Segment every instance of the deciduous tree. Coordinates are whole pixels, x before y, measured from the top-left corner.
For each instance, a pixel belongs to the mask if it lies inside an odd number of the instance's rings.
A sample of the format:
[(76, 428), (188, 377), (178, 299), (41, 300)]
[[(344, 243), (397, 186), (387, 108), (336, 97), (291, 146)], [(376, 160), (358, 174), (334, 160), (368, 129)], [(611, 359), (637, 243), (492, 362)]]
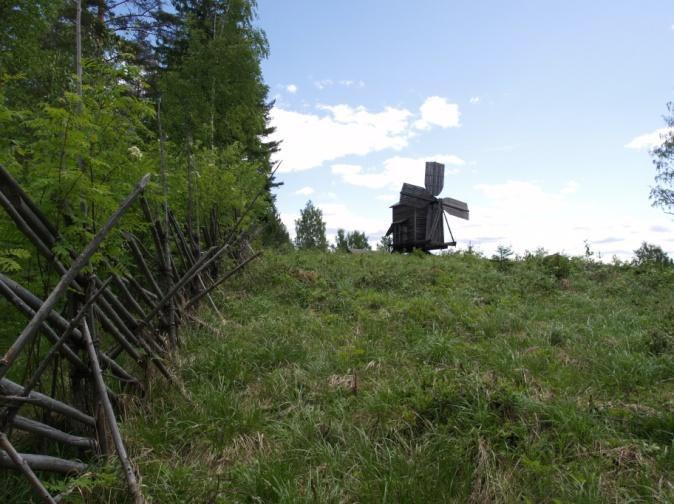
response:
[(301, 210), (299, 219), (295, 220), (295, 232), (296, 230), (295, 244), (298, 249), (316, 249), (324, 251), (328, 249), (328, 245), (325, 233), (326, 228), (321, 209), (317, 207), (309, 200), (306, 204), (305, 208)]

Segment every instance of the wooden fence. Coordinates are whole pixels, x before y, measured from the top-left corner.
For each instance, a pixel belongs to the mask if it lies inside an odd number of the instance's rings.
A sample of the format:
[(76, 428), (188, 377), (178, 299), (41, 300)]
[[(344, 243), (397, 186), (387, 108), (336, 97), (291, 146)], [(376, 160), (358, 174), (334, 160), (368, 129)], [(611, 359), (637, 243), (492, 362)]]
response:
[[(204, 298), (221, 317), (210, 295), (212, 291), (258, 256), (249, 246), (240, 246), (253, 231), (240, 229), (241, 223), (261, 193), (251, 201), (228, 232), (222, 233), (214, 211), (207, 225), (195, 233), (186, 232), (166, 204), (162, 208), (162, 219), (155, 218), (145, 193), (150, 177), (146, 174), (82, 251), (68, 250), (68, 260), (55, 253), (55, 246), (61, 242), (58, 231), (5, 168), (0, 165), (0, 203), (16, 226), (60, 278), (46, 298), (42, 300), (22, 284), (0, 273), (0, 294), (29, 321), (0, 360), (0, 467), (19, 470), (44, 502), (59, 502), (61, 496), (52, 496), (36, 474), (43, 472), (74, 474), (82, 472), (99, 456), (116, 456), (121, 464), (129, 491), (136, 503), (144, 502), (136, 470), (127, 453), (118, 425), (122, 393), (147, 397), (150, 377), (158, 373), (188, 401), (189, 397), (171, 368), (169, 356), (180, 345), (179, 326), (189, 319), (201, 322), (190, 312)], [(147, 243), (130, 233), (124, 233), (125, 244), (133, 260), (131, 265), (124, 265), (110, 257), (103, 257), (105, 275), (87, 268), (93, 256), (124, 214), (138, 203), (149, 228)], [(73, 457), (56, 457), (40, 453), (21, 453), (15, 449), (17, 430), (24, 444), (26, 435), (40, 441), (29, 445), (43, 447), (42, 452), (57, 442), (60, 453), (72, 453)], [(238, 265), (228, 271), (221, 271), (224, 256), (234, 257)], [(56, 371), (67, 378), (67, 383), (57, 386)], [(19, 383), (6, 377), (13, 368), (13, 376), (23, 376)]]

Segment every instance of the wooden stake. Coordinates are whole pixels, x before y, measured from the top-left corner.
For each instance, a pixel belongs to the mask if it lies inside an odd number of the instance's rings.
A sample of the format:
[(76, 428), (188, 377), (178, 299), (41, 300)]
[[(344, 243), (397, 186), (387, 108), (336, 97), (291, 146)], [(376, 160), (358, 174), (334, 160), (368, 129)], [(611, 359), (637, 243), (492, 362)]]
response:
[(90, 333), (86, 319), (82, 323), (82, 330), (90, 360), (97, 392), (104, 411), (107, 423), (109, 429), (119, 458), (124, 470), (125, 477), (131, 493), (136, 504), (143, 504), (145, 501), (141, 493), (136, 476), (126, 451), (116, 420), (113, 408), (107, 393), (100, 366), (96, 349)]

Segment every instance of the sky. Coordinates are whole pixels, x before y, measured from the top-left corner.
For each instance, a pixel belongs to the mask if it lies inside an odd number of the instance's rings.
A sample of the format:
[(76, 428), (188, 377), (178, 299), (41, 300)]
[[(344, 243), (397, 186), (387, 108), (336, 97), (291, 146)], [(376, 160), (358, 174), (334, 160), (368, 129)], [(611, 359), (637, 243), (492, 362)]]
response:
[(656, 145), (665, 125), (666, 102), (674, 99), (674, 4), (663, 0), (569, 0), (562, 2), (534, 0), (414, 0), (340, 0), (258, 0), (258, 22), (270, 41), (270, 57), (263, 62), (263, 75), (276, 106), (270, 111), (276, 139), (282, 141), (277, 179), (285, 184), (277, 190), (277, 207), (292, 236), (295, 220), (309, 198), (322, 210), (329, 239), (341, 228), (366, 232), (371, 244), (377, 243), (391, 223), (390, 205), (397, 201), (403, 181), (423, 186), (425, 160), (445, 163), (444, 195), (468, 202), (470, 221), (448, 218), (459, 249), (473, 247), (488, 255), (500, 244), (520, 253), (542, 247), (551, 252), (583, 254), (586, 244), (604, 259), (628, 259), (643, 241), (657, 244), (674, 254), (674, 223), (671, 216), (651, 206), (649, 196), (655, 172), (649, 149)]

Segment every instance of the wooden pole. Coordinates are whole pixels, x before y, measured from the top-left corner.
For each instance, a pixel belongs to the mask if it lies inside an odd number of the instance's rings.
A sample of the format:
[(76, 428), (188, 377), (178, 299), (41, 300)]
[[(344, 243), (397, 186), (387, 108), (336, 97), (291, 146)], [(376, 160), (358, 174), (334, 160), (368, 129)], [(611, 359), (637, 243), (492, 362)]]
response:
[[(82, 473), (86, 470), (87, 466), (83, 463), (45, 455), (30, 454), (22, 453), (19, 454), (31, 469), (50, 472), (65, 474), (65, 475)], [(18, 469), (17, 465), (7, 454), (0, 451), (0, 467), (14, 469)]]
[(10, 442), (5, 433), (0, 432), (0, 446), (6, 453), (10, 459), (21, 472), (23, 472), (31, 485), (36, 492), (45, 503), (56, 504), (56, 501), (54, 500), (22, 456), (18, 453)]
[(0, 378), (4, 377), (9, 368), (27, 344), (33, 340), (37, 332), (52, 310), (64, 294), (77, 275), (88, 263), (90, 259), (105, 238), (148, 184), (150, 176), (149, 174), (143, 178), (132, 192), (114, 213), (83, 251), (75, 260), (68, 271), (61, 278), (48, 297), (0, 361)]
[(0, 391), (4, 395), (0, 396), (3, 401), (15, 402), (23, 402), (35, 405), (60, 414), (64, 416), (90, 426), (95, 426), (94, 418), (67, 404), (52, 398), (44, 394), (33, 391), (24, 396), (24, 388), (20, 385), (10, 380), (4, 378), (0, 380)]
[(136, 476), (129, 459), (117, 424), (113, 408), (107, 393), (100, 366), (96, 349), (88, 327), (87, 320), (82, 320), (82, 331), (89, 356), (94, 377), (95, 386), (106, 417), (107, 425), (110, 431), (118, 456), (123, 467), (126, 480), (135, 503), (142, 504), (145, 502), (140, 490)]

